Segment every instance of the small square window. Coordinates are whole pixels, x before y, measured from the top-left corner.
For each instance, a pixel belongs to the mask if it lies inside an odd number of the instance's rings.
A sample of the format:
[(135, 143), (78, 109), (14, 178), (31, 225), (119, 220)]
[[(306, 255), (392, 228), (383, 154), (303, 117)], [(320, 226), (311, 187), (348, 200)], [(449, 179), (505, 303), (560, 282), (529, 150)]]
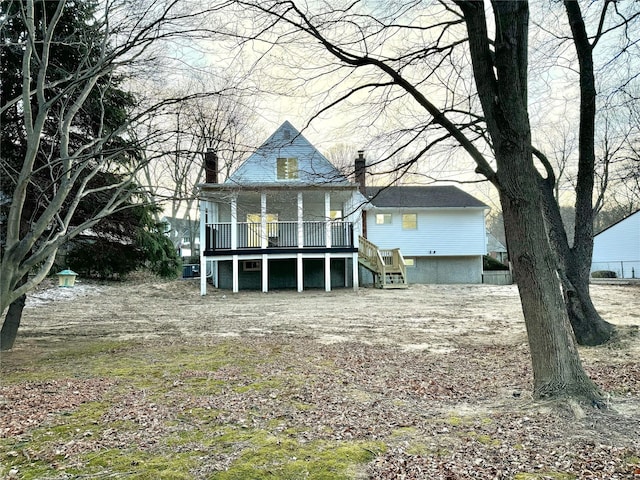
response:
[(376, 214), (376, 224), (380, 225), (385, 224), (391, 224), (392, 222), (392, 215), (390, 214)]
[(243, 271), (247, 272), (252, 271), (260, 271), (261, 269), (261, 261), (259, 260), (248, 260), (242, 262), (242, 267)]
[(413, 258), (404, 258), (405, 265), (408, 267), (415, 267), (415, 259)]
[(417, 229), (417, 214), (403, 214), (402, 217), (402, 228), (405, 230), (413, 230)]
[(277, 180), (294, 180), (299, 178), (298, 165), (298, 158), (277, 158)]

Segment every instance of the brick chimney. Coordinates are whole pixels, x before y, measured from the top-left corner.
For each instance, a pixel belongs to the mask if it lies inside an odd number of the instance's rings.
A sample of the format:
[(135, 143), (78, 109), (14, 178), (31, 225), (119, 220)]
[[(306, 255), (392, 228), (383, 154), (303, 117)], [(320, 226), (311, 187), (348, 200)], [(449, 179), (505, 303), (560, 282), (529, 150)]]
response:
[(218, 158), (213, 148), (208, 148), (204, 156), (205, 180), (206, 183), (218, 183)]
[(366, 162), (363, 149), (358, 151), (358, 156), (355, 160), (354, 172), (355, 174), (355, 180), (359, 185), (359, 190), (364, 196), (366, 189)]
[[(354, 170), (356, 183), (360, 186), (358, 187), (361, 194), (366, 197), (366, 162), (363, 149), (358, 151), (358, 156), (355, 160)], [(366, 210), (362, 210), (362, 236), (366, 238), (367, 236), (367, 214)]]

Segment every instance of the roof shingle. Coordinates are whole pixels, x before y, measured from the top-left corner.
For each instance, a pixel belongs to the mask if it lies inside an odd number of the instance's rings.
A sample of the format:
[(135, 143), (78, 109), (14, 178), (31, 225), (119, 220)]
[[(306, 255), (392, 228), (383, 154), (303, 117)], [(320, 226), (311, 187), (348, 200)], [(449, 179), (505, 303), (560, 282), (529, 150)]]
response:
[(488, 206), (471, 195), (454, 186), (392, 186), (388, 187), (366, 187), (366, 195), (373, 206), (378, 207), (413, 208), (434, 208), (438, 207), (443, 208), (463, 208), (467, 207), (484, 208), (488, 208)]

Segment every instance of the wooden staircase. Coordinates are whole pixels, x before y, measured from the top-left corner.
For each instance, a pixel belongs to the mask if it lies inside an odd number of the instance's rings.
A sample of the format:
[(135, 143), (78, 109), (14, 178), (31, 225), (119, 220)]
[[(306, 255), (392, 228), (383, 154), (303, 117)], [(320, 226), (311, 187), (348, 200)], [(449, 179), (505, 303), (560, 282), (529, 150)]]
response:
[(374, 244), (360, 235), (359, 240), (358, 260), (360, 264), (372, 272), (374, 276), (374, 285), (379, 288), (405, 288), (409, 285), (406, 280), (406, 265), (403, 257), (399, 249), (381, 250)]

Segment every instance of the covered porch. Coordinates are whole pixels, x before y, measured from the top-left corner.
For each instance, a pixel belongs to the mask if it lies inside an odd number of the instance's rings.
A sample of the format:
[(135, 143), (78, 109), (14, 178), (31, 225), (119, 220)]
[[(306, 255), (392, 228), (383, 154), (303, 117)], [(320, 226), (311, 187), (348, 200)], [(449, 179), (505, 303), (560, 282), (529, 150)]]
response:
[[(353, 188), (283, 187), (265, 187), (252, 190), (233, 189), (227, 186), (215, 185), (203, 192), (200, 204), (200, 238), (204, 239), (201, 258), (201, 272), (208, 272), (213, 285), (219, 287), (221, 278), (225, 287), (235, 292), (241, 290), (243, 280), (267, 293), (270, 284), (282, 285), (302, 291), (306, 288), (317, 288), (321, 283), (328, 292), (336, 282), (336, 278), (342, 278), (346, 286), (358, 287), (358, 240), (361, 224), (358, 205), (353, 205)], [(275, 274), (286, 263), (289, 280), (276, 279)], [(206, 295), (207, 275), (201, 275), (201, 294)], [(232, 285), (224, 284), (226, 278), (232, 278)]]

